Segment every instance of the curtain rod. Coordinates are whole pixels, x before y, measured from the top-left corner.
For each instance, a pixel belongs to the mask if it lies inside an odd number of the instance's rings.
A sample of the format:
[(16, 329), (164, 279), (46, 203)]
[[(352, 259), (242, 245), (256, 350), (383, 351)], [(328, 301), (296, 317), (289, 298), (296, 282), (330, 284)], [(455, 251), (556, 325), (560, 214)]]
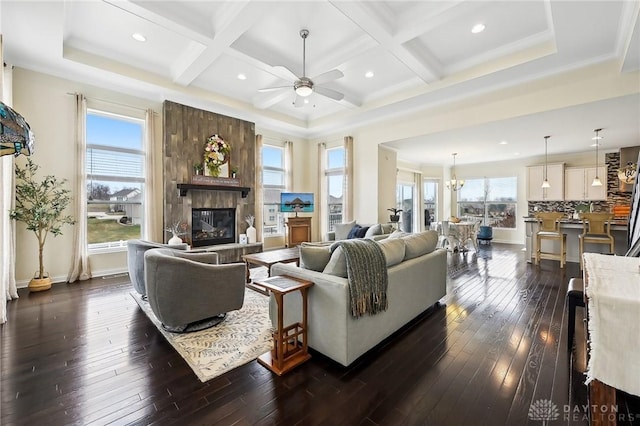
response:
[[(88, 100), (92, 100), (106, 103), (110, 104), (129, 108), (141, 111), (146, 112), (147, 109), (129, 105), (127, 104), (116, 102), (109, 100), (102, 99), (94, 97), (87, 97)], [(80, 94), (81, 93), (75, 92), (68, 92), (65, 94), (76, 96)], [(160, 115), (154, 110), (152, 110), (155, 115)]]

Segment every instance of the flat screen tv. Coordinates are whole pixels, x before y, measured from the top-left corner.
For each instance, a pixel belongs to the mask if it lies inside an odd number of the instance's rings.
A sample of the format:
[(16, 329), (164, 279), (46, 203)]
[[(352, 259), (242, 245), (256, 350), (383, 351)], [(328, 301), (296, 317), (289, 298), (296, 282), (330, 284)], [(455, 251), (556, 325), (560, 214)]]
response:
[(302, 213), (309, 213), (314, 211), (314, 193), (287, 192), (281, 192), (280, 209), (281, 212), (289, 212)]

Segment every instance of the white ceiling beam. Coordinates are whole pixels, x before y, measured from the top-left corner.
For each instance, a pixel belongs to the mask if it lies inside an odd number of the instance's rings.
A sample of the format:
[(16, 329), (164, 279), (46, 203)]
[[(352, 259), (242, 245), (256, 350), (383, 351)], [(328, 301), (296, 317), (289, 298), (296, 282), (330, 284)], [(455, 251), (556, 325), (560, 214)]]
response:
[(259, 2), (250, 3), (246, 2), (242, 3), (232, 3), (229, 10), (225, 10), (225, 20), (217, 30), (213, 39), (202, 53), (194, 58), (178, 58), (172, 67), (172, 78), (175, 83), (187, 86), (200, 75), (218, 58), (243, 34), (269, 11), (269, 9), (273, 9), (273, 5), (269, 3)]
[(196, 30), (187, 23), (181, 23), (176, 17), (166, 17), (143, 6), (152, 4), (143, 2), (139, 4), (126, 0), (103, 0), (105, 3), (130, 13), (136, 16), (160, 26), (168, 30), (179, 34), (194, 41), (205, 44), (211, 41), (211, 34), (205, 34)]
[(620, 57), (621, 69), (626, 72), (636, 70), (640, 68), (640, 54), (635, 49), (631, 49), (631, 46), (637, 47), (640, 46), (640, 2), (627, 2), (623, 4), (620, 23), (618, 30), (616, 53)]
[(389, 28), (389, 24), (380, 20), (376, 11), (372, 10), (369, 3), (330, 1), (331, 4), (375, 40), (384, 48), (393, 55), (421, 79), (426, 83), (429, 83), (439, 79), (438, 71), (432, 69), (419, 58), (406, 48), (401, 42), (396, 39), (392, 33), (393, 29)]

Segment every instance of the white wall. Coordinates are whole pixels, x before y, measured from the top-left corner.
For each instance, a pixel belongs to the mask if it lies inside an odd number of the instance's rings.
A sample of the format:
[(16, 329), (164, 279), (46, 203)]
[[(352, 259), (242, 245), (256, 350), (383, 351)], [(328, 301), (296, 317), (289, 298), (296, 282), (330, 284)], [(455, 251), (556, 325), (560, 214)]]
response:
[[(267, 129), (262, 129), (256, 126), (256, 134), (263, 134), (263, 143), (282, 147), (286, 141), (291, 141), (293, 145), (292, 173), (293, 177), (293, 182), (292, 191), (299, 192), (314, 192), (314, 200), (318, 200), (317, 187), (317, 161), (313, 161), (317, 156), (317, 147), (312, 145), (305, 139), (290, 136)], [(281, 248), (285, 248), (285, 238), (282, 234), (281, 236), (267, 237), (263, 239), (263, 249), (267, 250)], [(303, 215), (312, 217), (312, 238), (316, 241), (319, 237), (319, 228), (317, 214), (303, 214)]]
[[(507, 88), (464, 101), (435, 106), (427, 110), (364, 124), (360, 128), (346, 129), (320, 140), (306, 140), (270, 132), (266, 129), (257, 129), (257, 133), (294, 141), (294, 190), (317, 192), (317, 142), (324, 141), (329, 145), (341, 143), (346, 134), (354, 137), (354, 217), (363, 222), (385, 221), (388, 216), (386, 209), (395, 202), (395, 173), (398, 161), (396, 153), (379, 146), (384, 142), (538, 112), (637, 92), (637, 72), (621, 74), (615, 64), (606, 63), (516, 87)], [(146, 100), (84, 84), (47, 76), (43, 74), (17, 68), (14, 72), (14, 105), (27, 119), (36, 135), (36, 152), (32, 158), (42, 167), (42, 172), (69, 179), (73, 178), (73, 147), (74, 97), (68, 93), (81, 92), (87, 96), (141, 108), (152, 108), (161, 114), (161, 99)], [(519, 176), (519, 217), (526, 211), (525, 167), (535, 163), (540, 164), (544, 159), (524, 159), (499, 163), (488, 162), (480, 165), (457, 166), (458, 177), (496, 176), (497, 171)], [(45, 263), (55, 281), (64, 280), (69, 268), (72, 230), (67, 227), (63, 236), (48, 241), (45, 250)], [(17, 263), (16, 278), (22, 286), (28, 281), (37, 267), (36, 239), (19, 224), (17, 234)], [(126, 270), (125, 253), (91, 256), (92, 269), (96, 275)], [(449, 178), (449, 165), (415, 165), (425, 176), (439, 176), (443, 183)], [(549, 162), (566, 161), (568, 166), (591, 165), (592, 153), (581, 155), (566, 157), (549, 156)], [(519, 243), (524, 242), (524, 231), (520, 225), (515, 231), (495, 232), (496, 241)], [(455, 205), (451, 205), (450, 192), (442, 185), (440, 218), (455, 212)], [(319, 239), (317, 218), (313, 218), (314, 239)], [(19, 157), (18, 164), (25, 163)]]
[[(388, 223), (391, 212), (386, 209), (396, 207), (396, 189), (398, 165), (397, 158), (397, 153), (393, 150), (382, 146), (378, 146), (378, 170), (377, 183), (378, 188), (377, 192), (369, 191), (369, 184), (359, 188), (359, 192), (363, 193), (365, 199), (370, 206), (370, 213), (369, 218), (363, 214), (362, 216), (356, 216), (357, 220), (362, 223)], [(377, 211), (377, 216), (372, 215)]]
[[(14, 68), (13, 82), (14, 106), (26, 119), (35, 135), (35, 152), (31, 157), (34, 162), (40, 166), (39, 176), (50, 174), (69, 181), (67, 188), (71, 189), (75, 174), (74, 156), (75, 150), (75, 98), (72, 94), (76, 92), (83, 93), (88, 97), (141, 108), (151, 108), (161, 116), (163, 106), (159, 103), (140, 99), (95, 87), (53, 77), (19, 68)], [(55, 282), (65, 281), (70, 267), (73, 242), (73, 229), (69, 226), (64, 226), (63, 235), (57, 237), (49, 236), (44, 249), (44, 257), (45, 267)], [(16, 279), (19, 287), (24, 287), (33, 276), (38, 267), (38, 249), (36, 236), (26, 229), (23, 223), (18, 223), (16, 234)], [(90, 262), (94, 276), (126, 271), (126, 252), (91, 255)], [(157, 149), (162, 150), (160, 119), (155, 131), (158, 136)], [(162, 214), (162, 200), (158, 200), (155, 210)], [(27, 160), (23, 157), (18, 157), (15, 162), (22, 166)]]

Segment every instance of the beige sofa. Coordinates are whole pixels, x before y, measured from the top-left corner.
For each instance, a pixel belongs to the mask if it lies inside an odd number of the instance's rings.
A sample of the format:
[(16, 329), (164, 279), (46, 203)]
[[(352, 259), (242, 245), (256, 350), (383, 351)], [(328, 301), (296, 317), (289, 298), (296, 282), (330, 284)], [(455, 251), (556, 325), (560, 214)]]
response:
[[(351, 314), (348, 280), (346, 276), (346, 268), (339, 260), (341, 250), (336, 250), (325, 259), (320, 259), (323, 247), (301, 247), (301, 267), (290, 264), (277, 264), (272, 267), (272, 275), (287, 275), (312, 281), (315, 285), (309, 289), (308, 308), (308, 342), (310, 347), (343, 365), (347, 366), (414, 318), (439, 301), (446, 293), (446, 250), (435, 248), (438, 236), (434, 230), (416, 234), (395, 233), (383, 240), (378, 241), (385, 255), (388, 275), (388, 310), (372, 316), (366, 315), (356, 319)], [(301, 297), (296, 293), (285, 296), (285, 325), (301, 320)], [(271, 316), (275, 326), (275, 311), (272, 298)], [(316, 251), (319, 255), (309, 256), (306, 252)], [(321, 269), (323, 263), (327, 264)]]

